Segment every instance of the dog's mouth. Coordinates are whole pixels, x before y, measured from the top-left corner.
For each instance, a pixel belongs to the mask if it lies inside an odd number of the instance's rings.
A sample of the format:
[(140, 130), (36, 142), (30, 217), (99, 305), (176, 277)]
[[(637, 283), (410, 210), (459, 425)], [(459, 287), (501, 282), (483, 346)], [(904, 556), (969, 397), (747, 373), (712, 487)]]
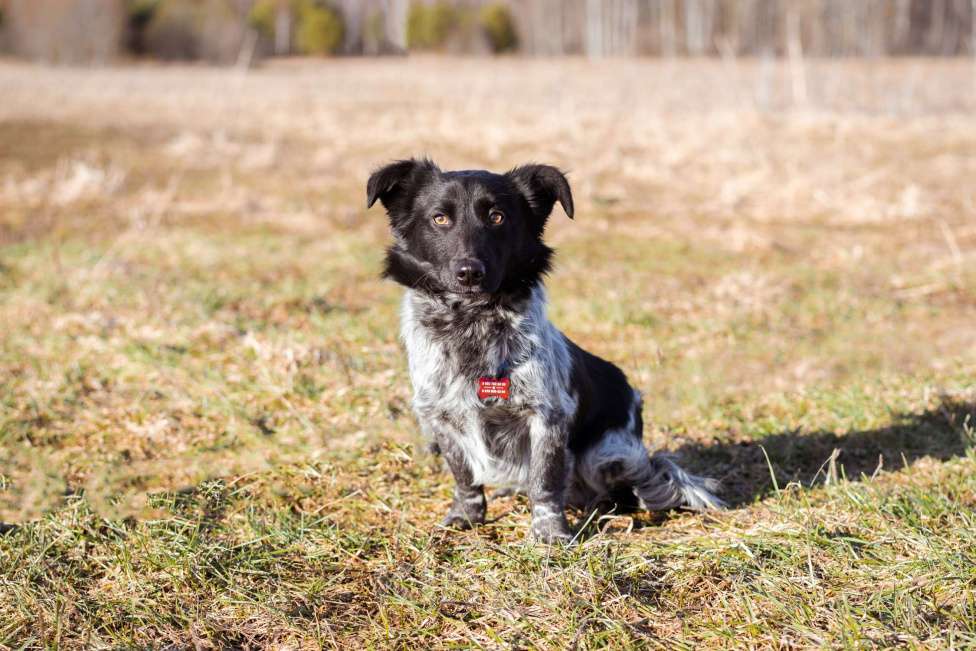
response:
[(490, 276), (484, 278), (481, 282), (470, 284), (464, 284), (457, 281), (453, 277), (441, 275), (442, 282), (445, 290), (449, 293), (469, 297), (486, 297), (498, 292), (498, 283)]
[(477, 296), (488, 295), (492, 292), (490, 292), (480, 286), (462, 286), (460, 287), (456, 287), (453, 291), (458, 294), (465, 295), (470, 295)]
[(447, 284), (447, 290), (449, 293), (472, 298), (486, 298), (492, 296), (499, 292), (499, 287), (498, 283), (493, 283), (490, 281), (472, 285), (462, 285), (458, 283), (451, 283)]

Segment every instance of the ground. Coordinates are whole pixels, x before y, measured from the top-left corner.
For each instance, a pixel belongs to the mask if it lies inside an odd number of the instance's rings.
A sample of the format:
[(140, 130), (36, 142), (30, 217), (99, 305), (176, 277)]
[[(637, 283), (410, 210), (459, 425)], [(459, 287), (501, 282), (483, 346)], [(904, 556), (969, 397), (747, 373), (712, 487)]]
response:
[[(976, 645), (976, 76), (969, 61), (817, 61), (802, 71), (766, 61), (409, 60), (286, 62), (249, 71), (143, 65), (92, 70), (40, 68), (0, 61), (0, 540), (0, 648), (445, 648), (966, 647)], [(551, 318), (579, 344), (618, 363), (645, 395), (646, 441), (721, 481), (730, 510), (707, 514), (571, 514), (581, 533), (570, 549), (538, 546), (527, 539), (528, 508), (520, 496), (492, 501), (487, 526), (466, 533), (437, 527), (449, 503), (451, 479), (423, 449), (409, 411), (410, 390), (397, 334), (399, 288), (377, 277), (387, 232), (381, 208), (365, 211), (365, 180), (373, 167), (395, 158), (423, 154), (452, 169), (549, 162), (568, 170), (578, 205), (574, 222), (556, 210), (547, 233), (558, 254), (550, 280)]]

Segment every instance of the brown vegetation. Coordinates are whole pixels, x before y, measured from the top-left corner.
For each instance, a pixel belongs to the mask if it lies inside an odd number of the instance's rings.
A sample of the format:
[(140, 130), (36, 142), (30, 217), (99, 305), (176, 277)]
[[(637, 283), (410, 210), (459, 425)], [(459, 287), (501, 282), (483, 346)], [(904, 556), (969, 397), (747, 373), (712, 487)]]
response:
[[(960, 646), (976, 645), (976, 452), (976, 184), (976, 90), (972, 66), (959, 60), (820, 61), (801, 67), (806, 93), (796, 93), (796, 69), (773, 61), (452, 60), (415, 58), (272, 64), (252, 72), (193, 67), (55, 69), (0, 63), (0, 505), (0, 645), (15, 647), (377, 648), (510, 647), (542, 648)], [(575, 222), (555, 215), (548, 234), (558, 253), (549, 284), (554, 321), (585, 347), (618, 362), (645, 395), (646, 440), (723, 481), (734, 509), (724, 514), (596, 517), (578, 512), (582, 544), (568, 551), (525, 544), (527, 504), (518, 496), (492, 502), (488, 527), (460, 534), (435, 527), (449, 500), (450, 478), (411, 446), (417, 439), (396, 325), (400, 289), (377, 277), (388, 232), (380, 210), (365, 211), (364, 181), (375, 164), (426, 153), (448, 168), (505, 168), (532, 159), (567, 168), (578, 203)]]
[(517, 51), (534, 55), (636, 56), (710, 56), (873, 57), (889, 55), (957, 56), (976, 53), (976, 25), (972, 0), (638, 0), (240, 0), (36, 0), (2, 0), (0, 10), (9, 5), (0, 28), (0, 45), (19, 55), (42, 61), (65, 63), (103, 62), (120, 53), (174, 59), (201, 59), (213, 62), (249, 62), (255, 55), (286, 54), (401, 54), (409, 50), (480, 54)]

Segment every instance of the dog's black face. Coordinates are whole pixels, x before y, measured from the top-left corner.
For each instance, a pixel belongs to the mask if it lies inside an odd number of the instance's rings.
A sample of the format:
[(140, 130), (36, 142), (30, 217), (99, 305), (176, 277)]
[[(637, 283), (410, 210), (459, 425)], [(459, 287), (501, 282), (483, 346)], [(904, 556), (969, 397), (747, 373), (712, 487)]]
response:
[(533, 286), (549, 269), (552, 252), (542, 241), (545, 223), (557, 199), (569, 217), (573, 217), (573, 202), (568, 182), (558, 169), (545, 165), (526, 165), (502, 174), (480, 171), (442, 172), (432, 161), (411, 159), (390, 164), (372, 173), (367, 185), (367, 208), (379, 199), (387, 210), (395, 241), (388, 251), (384, 274), (405, 286), (435, 293), (486, 295), (524, 291)]

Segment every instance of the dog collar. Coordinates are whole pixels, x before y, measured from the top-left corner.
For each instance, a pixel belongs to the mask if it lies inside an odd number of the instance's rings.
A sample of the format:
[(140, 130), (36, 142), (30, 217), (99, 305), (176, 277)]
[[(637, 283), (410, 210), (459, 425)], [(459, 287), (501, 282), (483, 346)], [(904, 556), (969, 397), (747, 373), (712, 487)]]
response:
[(510, 396), (510, 377), (481, 377), (478, 381), (478, 397), (483, 400), (489, 398), (499, 398), (504, 400), (508, 400)]

